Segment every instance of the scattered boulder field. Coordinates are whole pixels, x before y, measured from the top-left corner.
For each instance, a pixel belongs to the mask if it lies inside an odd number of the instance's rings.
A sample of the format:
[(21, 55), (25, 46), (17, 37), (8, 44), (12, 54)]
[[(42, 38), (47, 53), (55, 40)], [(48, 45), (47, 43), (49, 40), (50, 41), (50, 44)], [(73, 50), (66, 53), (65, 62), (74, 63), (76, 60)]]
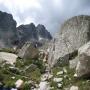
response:
[[(33, 23), (25, 25), (21, 25), (17, 27), (16, 26), (16, 21), (14, 20), (12, 15), (7, 13), (3, 12), (0, 11), (0, 60), (0, 88), (5, 88), (9, 87), (9, 89), (7, 90), (19, 90), (17, 89), (26, 90), (90, 90), (90, 39), (90, 16), (84, 15), (76, 16), (69, 19), (62, 24), (60, 31), (52, 38), (51, 34), (47, 31), (44, 25), (38, 24), (40, 25), (36, 26)], [(0, 89), (0, 90), (4, 90), (2, 89)]]

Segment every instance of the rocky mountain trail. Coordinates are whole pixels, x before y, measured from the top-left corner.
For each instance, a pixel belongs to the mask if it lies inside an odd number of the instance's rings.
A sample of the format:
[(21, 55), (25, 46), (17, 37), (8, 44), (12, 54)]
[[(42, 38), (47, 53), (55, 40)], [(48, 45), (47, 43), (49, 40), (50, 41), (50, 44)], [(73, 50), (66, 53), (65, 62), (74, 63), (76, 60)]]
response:
[[(90, 61), (89, 63), (90, 55), (90, 16), (84, 15), (77, 16), (73, 17), (65, 22), (61, 27), (61, 29), (57, 34), (56, 36), (52, 38), (51, 34), (48, 32), (44, 25), (38, 24), (40, 25), (35, 26), (33, 23), (25, 25), (21, 25), (16, 28), (16, 23), (12, 16), (13, 15), (7, 14), (9, 13), (0, 12), (0, 36), (1, 34), (0, 43), (0, 88), (2, 87), (6, 89), (8, 86), (10, 90), (18, 89), (25, 90), (90, 90)], [(7, 21), (9, 22), (4, 22)], [(3, 37), (6, 36), (8, 37)]]

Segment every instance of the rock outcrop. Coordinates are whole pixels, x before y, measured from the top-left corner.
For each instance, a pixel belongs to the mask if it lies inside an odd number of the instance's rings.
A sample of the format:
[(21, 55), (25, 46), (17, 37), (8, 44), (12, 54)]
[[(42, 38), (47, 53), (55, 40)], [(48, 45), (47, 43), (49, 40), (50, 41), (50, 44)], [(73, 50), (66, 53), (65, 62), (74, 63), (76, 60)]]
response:
[(76, 70), (77, 77), (90, 77), (90, 42), (89, 42), (83, 46), (79, 48), (78, 53), (79, 60), (77, 65)]
[(16, 25), (16, 21), (14, 20), (12, 15), (7, 13), (3, 12), (0, 11), (0, 48), (11, 47), (16, 44), (17, 44), (17, 39), (18, 41), (17, 36)]
[[(61, 57), (63, 57), (65, 61), (70, 60), (68, 59), (72, 57), (70, 55), (72, 52), (73, 54), (75, 50), (76, 52), (79, 48), (90, 40), (90, 16), (86, 16), (82, 15), (80, 16), (76, 16), (68, 20), (62, 25), (60, 30), (57, 34), (54, 41), (53, 47), (55, 48), (54, 51), (54, 58), (53, 62), (57, 63), (55, 62)], [(76, 53), (76, 55), (74, 57), (78, 55)]]
[(33, 43), (25, 43), (21, 49), (19, 50), (18, 55), (19, 57), (27, 60), (27, 59), (31, 59), (36, 58), (38, 57), (38, 53), (39, 53), (37, 48), (36, 48), (31, 44)]
[(1, 62), (5, 61), (6, 63), (13, 64), (15, 63), (18, 57), (16, 54), (4, 52), (0, 52), (0, 62)]

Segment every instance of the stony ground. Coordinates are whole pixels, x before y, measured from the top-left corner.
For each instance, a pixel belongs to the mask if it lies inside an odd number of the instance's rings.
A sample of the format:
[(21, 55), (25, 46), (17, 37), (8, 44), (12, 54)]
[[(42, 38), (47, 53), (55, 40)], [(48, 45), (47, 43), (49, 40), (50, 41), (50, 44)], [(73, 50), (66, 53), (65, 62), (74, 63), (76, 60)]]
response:
[(89, 77), (88, 79), (79, 79), (75, 78), (74, 73), (75, 75), (75, 71), (74, 69), (70, 69), (68, 65), (66, 66), (64, 66), (60, 67), (59, 65), (52, 68), (51, 69), (49, 68), (48, 67), (47, 63), (41, 61), (35, 60), (25, 60), (25, 61), (19, 58), (16, 61), (15, 65), (12, 65), (4, 62), (0, 62), (0, 78), (1, 84), (4, 83), (4, 87), (15, 87), (15, 85), (16, 81), (20, 79), (21, 80), (24, 82), (23, 86), (23, 90), (90, 90), (90, 81)]

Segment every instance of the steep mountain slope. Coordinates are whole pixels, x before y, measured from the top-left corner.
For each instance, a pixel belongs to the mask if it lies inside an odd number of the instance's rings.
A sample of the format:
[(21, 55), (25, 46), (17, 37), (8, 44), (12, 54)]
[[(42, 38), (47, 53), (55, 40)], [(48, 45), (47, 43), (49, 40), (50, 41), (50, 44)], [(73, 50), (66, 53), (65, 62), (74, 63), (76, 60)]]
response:
[(36, 40), (37, 42), (38, 39), (36, 29), (34, 24), (32, 23), (28, 25), (19, 25), (21, 26), (17, 27), (18, 35), (20, 43), (25, 43), (27, 41), (35, 41)]
[(19, 45), (20, 47), (26, 43), (27, 42), (33, 42), (35, 45), (35, 42), (41, 45), (40, 43), (42, 43), (52, 39), (52, 37), (50, 33), (48, 32), (44, 26), (44, 25), (39, 24), (37, 27), (32, 23), (30, 24), (24, 25), (20, 25), (20, 26), (16, 28), (16, 21), (14, 20), (12, 15), (5, 12), (0, 11), (0, 48), (12, 48), (13, 46), (17, 46)]
[(0, 11), (0, 46), (1, 48), (8, 47), (12, 47), (12, 45), (14, 45), (18, 38), (17, 37), (16, 25), (16, 21), (14, 20), (12, 15), (7, 13), (3, 12)]
[(51, 40), (52, 38), (51, 34), (48, 32), (44, 26), (44, 25), (39, 24), (37, 27), (32, 23), (31, 24), (23, 25), (21, 25), (18, 27), (17, 28), (19, 38), (20, 44), (24, 44), (26, 42), (41, 42), (39, 43)]

